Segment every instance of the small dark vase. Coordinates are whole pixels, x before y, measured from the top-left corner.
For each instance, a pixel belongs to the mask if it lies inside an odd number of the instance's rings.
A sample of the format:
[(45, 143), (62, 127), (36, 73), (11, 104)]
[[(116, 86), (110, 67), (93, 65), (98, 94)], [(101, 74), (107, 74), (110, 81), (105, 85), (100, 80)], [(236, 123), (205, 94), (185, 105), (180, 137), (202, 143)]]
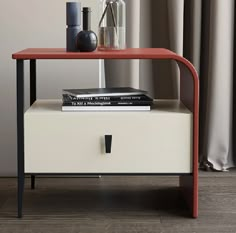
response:
[(96, 50), (98, 42), (97, 36), (94, 32), (90, 30), (91, 24), (91, 9), (87, 7), (84, 7), (83, 10), (83, 31), (79, 32), (77, 36), (77, 47), (80, 52), (91, 52), (95, 50)]

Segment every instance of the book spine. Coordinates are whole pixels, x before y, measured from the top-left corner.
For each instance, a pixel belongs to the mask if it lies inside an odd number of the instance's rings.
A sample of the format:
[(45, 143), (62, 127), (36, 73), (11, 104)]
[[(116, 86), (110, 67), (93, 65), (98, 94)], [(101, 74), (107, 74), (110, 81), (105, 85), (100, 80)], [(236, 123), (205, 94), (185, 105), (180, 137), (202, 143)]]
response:
[(152, 101), (73, 101), (69, 102), (63, 102), (63, 106), (150, 106), (152, 103)]
[(152, 99), (146, 95), (128, 96), (110, 96), (92, 97), (82, 97), (80, 98), (72, 96), (67, 94), (63, 94), (63, 101), (67, 102), (74, 101), (136, 101), (152, 101)]

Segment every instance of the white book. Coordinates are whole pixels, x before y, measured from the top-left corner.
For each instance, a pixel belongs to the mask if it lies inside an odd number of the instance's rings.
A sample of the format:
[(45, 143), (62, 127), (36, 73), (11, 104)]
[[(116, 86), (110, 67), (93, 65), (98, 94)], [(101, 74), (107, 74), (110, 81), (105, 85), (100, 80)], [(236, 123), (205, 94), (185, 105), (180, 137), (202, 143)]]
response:
[(98, 111), (149, 111), (151, 110), (151, 106), (62, 106), (62, 111), (69, 112), (81, 112)]

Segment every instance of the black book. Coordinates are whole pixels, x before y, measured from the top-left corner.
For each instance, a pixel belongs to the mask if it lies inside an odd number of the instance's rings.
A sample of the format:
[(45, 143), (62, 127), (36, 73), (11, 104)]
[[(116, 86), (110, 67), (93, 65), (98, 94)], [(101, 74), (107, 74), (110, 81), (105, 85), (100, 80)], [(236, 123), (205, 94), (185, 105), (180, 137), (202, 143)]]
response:
[(89, 97), (76, 97), (71, 95), (65, 94), (63, 94), (63, 100), (64, 102), (79, 101), (153, 101), (151, 100), (153, 99), (148, 96), (143, 94), (143, 95), (124, 96), (107, 96)]
[(146, 91), (129, 87), (120, 87), (116, 88), (100, 88), (82, 89), (65, 89), (63, 90), (63, 94), (68, 94), (72, 96), (78, 97), (87, 97), (112, 96), (125, 96), (142, 95), (147, 93)]
[(153, 102), (151, 101), (73, 101), (69, 102), (63, 102), (63, 106), (151, 106)]

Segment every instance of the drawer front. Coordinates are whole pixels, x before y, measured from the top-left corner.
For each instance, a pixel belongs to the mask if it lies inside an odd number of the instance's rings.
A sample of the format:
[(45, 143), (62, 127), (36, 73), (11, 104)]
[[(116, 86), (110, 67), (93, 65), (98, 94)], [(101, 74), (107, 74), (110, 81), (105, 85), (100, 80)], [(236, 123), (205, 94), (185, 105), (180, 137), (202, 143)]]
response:
[[(145, 114), (109, 114), (83, 114), (67, 115), (66, 113), (59, 116), (43, 115), (31, 115), (25, 116), (25, 172), (30, 173), (188, 173), (192, 171), (192, 153), (191, 146), (192, 142), (191, 115), (181, 114), (172, 116)], [(111, 153), (106, 154), (105, 149), (105, 135), (112, 135)]]

